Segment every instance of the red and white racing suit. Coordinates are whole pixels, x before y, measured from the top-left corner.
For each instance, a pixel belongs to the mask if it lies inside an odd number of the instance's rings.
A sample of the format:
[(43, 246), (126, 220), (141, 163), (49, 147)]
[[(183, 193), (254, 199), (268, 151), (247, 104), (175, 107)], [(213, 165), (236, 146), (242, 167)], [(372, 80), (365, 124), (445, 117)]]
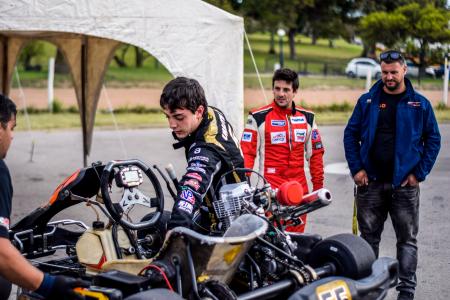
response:
[[(305, 194), (309, 192), (304, 170), (305, 158), (309, 163), (313, 191), (322, 188), (324, 179), (323, 160), (324, 149), (316, 123), (314, 113), (301, 108), (296, 108), (292, 101), (292, 108), (284, 109), (274, 103), (251, 111), (241, 139), (241, 146), (244, 156), (245, 168), (253, 168), (256, 156), (259, 155), (259, 170), (265, 177), (273, 188), (278, 188), (282, 183), (295, 180), (301, 184)], [(303, 224), (287, 227), (288, 231), (303, 232), (306, 222), (306, 215), (302, 217)]]

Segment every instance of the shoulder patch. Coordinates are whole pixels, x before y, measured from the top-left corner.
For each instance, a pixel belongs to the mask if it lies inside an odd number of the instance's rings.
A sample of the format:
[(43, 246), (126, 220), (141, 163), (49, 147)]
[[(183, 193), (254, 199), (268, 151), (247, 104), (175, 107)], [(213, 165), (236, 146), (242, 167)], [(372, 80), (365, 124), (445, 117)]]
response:
[(253, 133), (251, 132), (244, 132), (242, 137), (242, 141), (245, 142), (250, 142), (252, 141), (252, 137)]

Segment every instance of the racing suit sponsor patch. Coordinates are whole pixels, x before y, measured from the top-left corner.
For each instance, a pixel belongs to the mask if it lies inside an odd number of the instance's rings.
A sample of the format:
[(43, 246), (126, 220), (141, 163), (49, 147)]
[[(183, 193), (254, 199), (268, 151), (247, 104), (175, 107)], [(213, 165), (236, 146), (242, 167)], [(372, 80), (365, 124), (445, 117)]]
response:
[(421, 103), (420, 102), (416, 102), (408, 101), (407, 104), (414, 107), (420, 107), (421, 105)]
[(366, 102), (368, 104), (370, 104), (372, 100), (371, 99), (367, 99)]
[(179, 201), (177, 205), (179, 209), (180, 209), (189, 213), (190, 214), (192, 214), (193, 210), (193, 205), (191, 203), (184, 201)]
[(199, 154), (201, 152), (201, 148), (197, 148), (194, 150), (194, 154)]
[(189, 157), (188, 163), (194, 160), (198, 160), (206, 162), (209, 162), (209, 158), (204, 156), (195, 156), (190, 158)]
[(10, 224), (10, 220), (8, 218), (4, 217), (0, 217), (0, 226), (2, 226), (6, 228), (8, 230), (9, 230)]
[(289, 117), (291, 118), (291, 123), (294, 124), (302, 124), (306, 123), (306, 120), (304, 116), (293, 116)]
[(184, 185), (187, 185), (193, 188), (194, 188), (197, 192), (200, 187), (198, 180), (194, 179), (191, 179), (184, 181)]
[(201, 182), (202, 180), (202, 179), (201, 175), (192, 172), (190, 173), (185, 174), (185, 176), (196, 179), (197, 180)]
[(265, 173), (270, 174), (275, 174), (276, 172), (276, 168), (267, 168), (267, 172)]
[(244, 132), (242, 137), (242, 141), (246, 142), (250, 142), (252, 141), (252, 137), (253, 133), (251, 132)]
[(220, 122), (221, 120), (220, 124), (222, 131), (221, 135), (224, 140), (228, 140), (228, 131), (226, 125), (226, 121), (223, 115), (222, 114), (218, 114), (219, 116)]
[(282, 127), (286, 125), (286, 122), (283, 120), (271, 120), (271, 125), (273, 126)]
[(322, 149), (323, 147), (322, 142), (318, 141), (320, 142), (313, 143), (313, 148), (316, 150)]
[(294, 129), (294, 141), (297, 142), (304, 142), (306, 137), (306, 129)]
[(200, 172), (204, 174), (206, 174), (206, 170), (204, 168), (198, 167), (188, 167), (187, 170), (191, 171)]
[(320, 141), (321, 139), (319, 132), (317, 129), (313, 129), (312, 132), (311, 137), (312, 141)]
[(271, 132), (271, 143), (273, 144), (277, 144), (286, 143), (286, 132), (282, 131), (284, 132)]
[(188, 165), (191, 167), (206, 167), (206, 165), (198, 162), (192, 162)]
[(185, 189), (181, 191), (181, 193), (180, 198), (192, 204), (195, 204), (195, 198), (192, 191), (188, 189)]

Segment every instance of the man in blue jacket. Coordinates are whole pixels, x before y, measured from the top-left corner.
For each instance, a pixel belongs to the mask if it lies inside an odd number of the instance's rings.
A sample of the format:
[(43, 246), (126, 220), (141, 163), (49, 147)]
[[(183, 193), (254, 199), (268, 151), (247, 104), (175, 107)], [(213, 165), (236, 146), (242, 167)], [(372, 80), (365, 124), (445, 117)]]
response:
[(344, 138), (345, 155), (352, 175), (357, 186), (356, 204), (358, 225), (362, 236), (372, 247), (378, 257), (380, 237), (389, 212), (397, 238), (397, 256), (400, 265), (399, 276), (400, 282), (396, 288), (399, 292), (398, 299), (413, 299), (416, 285), (417, 247), (417, 237), (419, 220), (419, 182), (424, 181), (435, 163), (440, 147), (440, 134), (431, 104), (425, 97), (414, 91), (411, 82), (405, 78), (407, 67), (400, 51), (389, 50), (380, 55), (382, 78), (365, 94), (361, 96), (357, 103), (345, 129)]

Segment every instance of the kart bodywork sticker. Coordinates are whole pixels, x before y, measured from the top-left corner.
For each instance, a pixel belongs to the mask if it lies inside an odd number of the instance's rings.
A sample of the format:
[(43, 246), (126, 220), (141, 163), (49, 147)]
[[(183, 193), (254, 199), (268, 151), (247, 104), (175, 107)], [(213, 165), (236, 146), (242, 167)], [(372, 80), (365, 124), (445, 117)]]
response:
[(316, 295), (318, 299), (323, 300), (351, 300), (352, 298), (350, 290), (346, 282), (342, 280), (336, 280), (329, 282), (319, 286), (316, 289)]

